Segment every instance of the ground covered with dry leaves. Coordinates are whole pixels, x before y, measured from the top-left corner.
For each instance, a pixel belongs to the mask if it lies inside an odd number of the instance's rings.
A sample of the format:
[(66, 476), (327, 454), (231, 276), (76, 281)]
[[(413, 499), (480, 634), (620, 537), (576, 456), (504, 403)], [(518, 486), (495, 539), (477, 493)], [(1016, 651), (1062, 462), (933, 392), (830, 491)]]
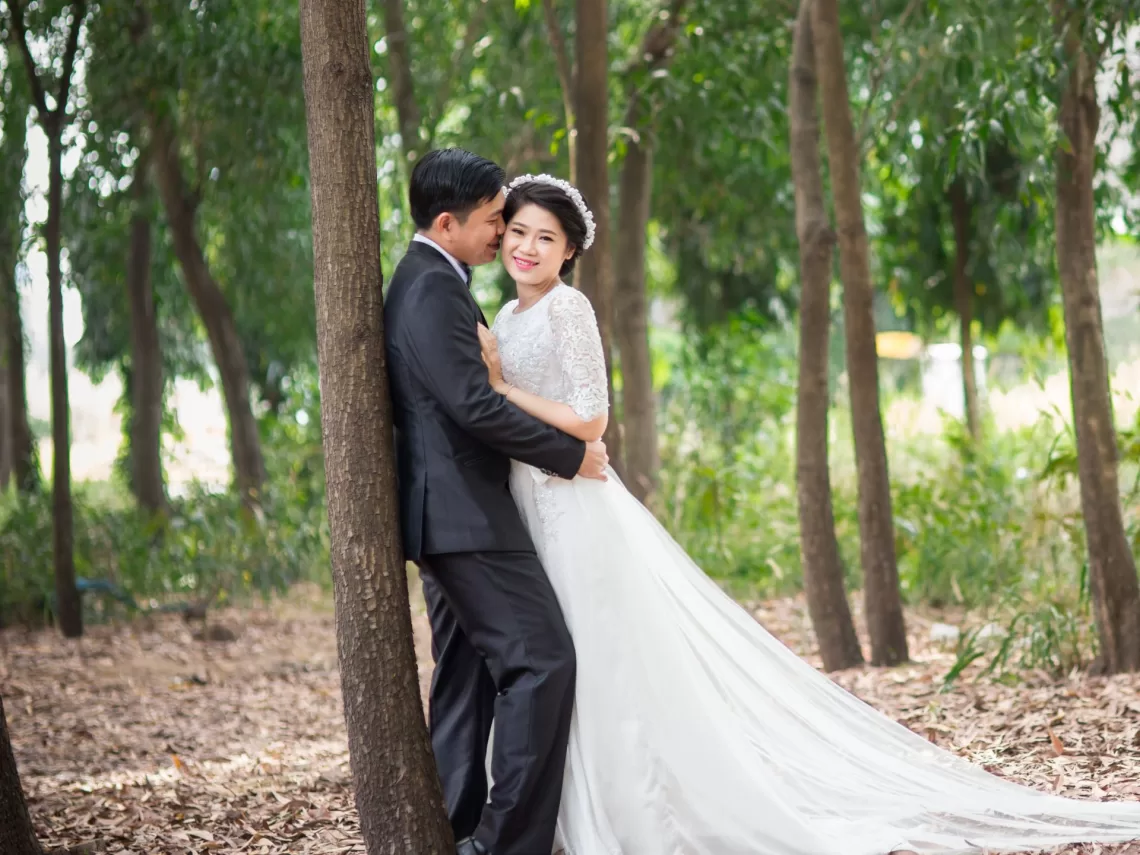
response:
[[(91, 628), (83, 640), (68, 643), (52, 632), (0, 631), (0, 694), (4, 697), (16, 754), (41, 839), (51, 847), (101, 841), (106, 852), (155, 853), (363, 853), (353, 802), (339, 691), (332, 612), (327, 600), (315, 592), (300, 592), (286, 600), (259, 609), (222, 611), (209, 620), (234, 631), (237, 639), (223, 642), (195, 639), (199, 629), (176, 618)], [(998, 774), (1048, 790), (1088, 798), (1140, 798), (1140, 678), (1052, 680), (1033, 674), (1018, 688), (964, 679), (952, 693), (938, 693), (953, 654), (930, 646), (927, 615), (910, 614), (913, 664), (895, 670), (853, 670), (836, 677), (847, 689), (938, 744), (968, 756)], [(803, 604), (789, 600), (757, 606), (756, 615), (801, 656), (811, 649), (811, 635)], [(414, 603), (422, 687), (430, 675), (426, 621)], [(1067, 855), (1140, 855), (1140, 845), (1068, 847)]]

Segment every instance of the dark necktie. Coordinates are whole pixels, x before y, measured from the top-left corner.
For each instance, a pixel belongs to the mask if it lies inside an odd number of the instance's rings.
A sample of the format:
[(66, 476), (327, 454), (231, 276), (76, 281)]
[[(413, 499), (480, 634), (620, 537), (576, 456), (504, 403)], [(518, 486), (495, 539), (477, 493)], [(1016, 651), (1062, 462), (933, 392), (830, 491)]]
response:
[(461, 270), (462, 270), (464, 275), (466, 284), (470, 285), (472, 276), (472, 268), (465, 263), (459, 262)]

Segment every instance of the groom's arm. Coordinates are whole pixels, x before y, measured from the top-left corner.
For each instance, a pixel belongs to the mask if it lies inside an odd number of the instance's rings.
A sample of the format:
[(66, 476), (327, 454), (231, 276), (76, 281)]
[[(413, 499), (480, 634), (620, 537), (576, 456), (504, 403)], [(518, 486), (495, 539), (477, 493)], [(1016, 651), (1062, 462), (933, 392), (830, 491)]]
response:
[(491, 388), (467, 294), (451, 276), (427, 274), (413, 286), (407, 297), (405, 329), (397, 345), (406, 354), (410, 369), (460, 427), (490, 447), (505, 455), (569, 479), (576, 475), (585, 455), (585, 443), (549, 426), (519, 410)]

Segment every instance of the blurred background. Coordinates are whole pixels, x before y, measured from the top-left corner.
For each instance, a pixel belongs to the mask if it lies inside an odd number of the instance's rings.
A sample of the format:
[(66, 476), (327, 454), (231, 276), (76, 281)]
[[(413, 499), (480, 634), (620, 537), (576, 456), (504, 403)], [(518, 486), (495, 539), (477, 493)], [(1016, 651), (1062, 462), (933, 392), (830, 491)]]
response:
[[(0, 3), (0, 285), (4, 290), (3, 497), (0, 501), (0, 623), (40, 622), (59, 596), (52, 530), (61, 508), (53, 474), (50, 292), (58, 287), (56, 322), (67, 356), (74, 569), (80, 591), (99, 579), (141, 604), (188, 596), (241, 602), (305, 581), (330, 584), (313, 309), (307, 150), (297, 3), (276, 0), (64, 3)], [(510, 175), (544, 170), (578, 182), (609, 224), (609, 240), (576, 281), (600, 306), (613, 357), (619, 465), (626, 481), (708, 573), (744, 599), (796, 595), (804, 588), (796, 478), (798, 366), (802, 347), (820, 334), (802, 324), (789, 85), (797, 7), (791, 0), (610, 0), (602, 51), (574, 43), (585, 12), (566, 0), (387, 0), (369, 4), (384, 269), (389, 274), (412, 235), (405, 190), (412, 163), (428, 149), (456, 144), (501, 162)], [(866, 0), (841, 4), (840, 19), (870, 261), (877, 366), (900, 600), (958, 626), (996, 626), (1022, 640), (999, 651), (998, 671), (1035, 667), (1061, 673), (1097, 657), (1069, 382), (1056, 220), (1060, 113), (1070, 72), (1048, 8), (1028, 2)], [(1140, 549), (1140, 158), (1133, 77), (1140, 69), (1136, 17), (1126, 4), (1082, 3), (1079, 23), (1095, 54), (1094, 221), (1104, 348), (1111, 386), (1124, 530), (1133, 555)], [(839, 265), (829, 289), (826, 404), (835, 535), (847, 588), (862, 588), (855, 459)], [(494, 264), (476, 271), (475, 292), (490, 316), (513, 295), (508, 277)], [(118, 601), (84, 595), (84, 619), (107, 620)], [(53, 163), (57, 161), (58, 217), (49, 216)], [(972, 378), (962, 370), (963, 341), (974, 356)], [(58, 247), (58, 282), (48, 273)]]

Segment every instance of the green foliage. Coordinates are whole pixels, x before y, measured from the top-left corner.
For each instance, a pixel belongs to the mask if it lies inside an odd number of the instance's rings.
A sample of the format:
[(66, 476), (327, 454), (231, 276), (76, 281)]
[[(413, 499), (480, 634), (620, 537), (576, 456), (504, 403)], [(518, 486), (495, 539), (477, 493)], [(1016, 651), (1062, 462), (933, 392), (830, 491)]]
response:
[[(91, 579), (105, 579), (119, 586), (144, 608), (215, 595), (222, 603), (283, 590), (302, 580), (328, 584), (328, 530), (319, 442), (284, 429), (272, 431), (264, 451), (273, 482), (262, 498), (263, 515), (251, 518), (234, 493), (216, 494), (194, 485), (185, 496), (172, 499), (169, 518), (155, 519), (141, 515), (124, 489), (82, 484), (74, 493), (77, 576)], [(0, 624), (15, 620), (34, 620), (50, 603), (53, 590), (51, 496), (45, 493), (22, 498), (10, 493), (0, 503)], [(92, 621), (104, 617), (105, 601), (87, 598)]]
[[(265, 397), (278, 398), (280, 379), (299, 364), (313, 363), (315, 344), (312, 301), (308, 177), (297, 6), (270, 0), (237, 4), (207, 0), (196, 4), (152, 7), (148, 28), (136, 37), (137, 11), (133, 4), (108, 4), (92, 20), (80, 138), (85, 153), (70, 185), (68, 239), (74, 245), (76, 280), (84, 298), (85, 339), (79, 350), (85, 368), (97, 372), (128, 362), (129, 342), (124, 287), (131, 185), (140, 151), (147, 145), (147, 112), (173, 116), (187, 184), (196, 204), (197, 235), (211, 270), (233, 311), (254, 382)], [(167, 377), (192, 377), (207, 385), (210, 376), (202, 369), (204, 334), (180, 279), (160, 206), (151, 198), (144, 207), (155, 228), (153, 275)]]
[[(1055, 537), (1034, 518), (1033, 509), (1038, 503), (1037, 484), (1029, 467), (1041, 441), (1038, 430), (1007, 435), (994, 431), (981, 448), (973, 445), (959, 422), (947, 419), (945, 441), (907, 443), (907, 465), (919, 474), (909, 481), (896, 478), (893, 494), (900, 581), (904, 594), (911, 602), (924, 602), (937, 607), (952, 605), (974, 608), (993, 601), (995, 593), (1020, 585), (1028, 556), (1047, 552)], [(1062, 567), (1075, 556), (1066, 554), (1041, 556), (1048, 562), (1059, 562)]]
[[(1088, 664), (1096, 655), (1096, 638), (1088, 601), (1084, 532), (1073, 485), (1060, 479), (1062, 470), (1075, 465), (1050, 417), (1028, 428), (1006, 433), (991, 428), (980, 446), (968, 440), (959, 422), (947, 419), (943, 436), (895, 436), (890, 443), (897, 552), (903, 596), (910, 604), (968, 615), (956, 665), (947, 678), (951, 682), (977, 660), (984, 676), (1010, 680), (1029, 668), (1059, 674)], [(669, 364), (664, 388), (661, 428), (663, 455), (661, 518), (698, 565), (739, 594), (769, 596), (798, 592), (802, 586), (794, 457), (794, 345), (791, 334), (752, 315), (715, 328), (705, 337), (658, 339), (661, 359)], [(846, 410), (832, 412), (832, 484), (837, 536), (852, 588), (860, 586), (855, 480)], [(1120, 434), (1125, 473), (1140, 478), (1140, 424)], [(1129, 516), (1130, 535), (1140, 548), (1140, 517)], [(1125, 485), (1126, 507), (1138, 497), (1130, 480)]]
[(707, 335), (676, 342), (672, 369), (663, 391), (661, 415), (663, 521), (698, 564), (734, 586), (775, 592), (795, 590), (801, 578), (792, 440), (795, 388), (793, 343), (787, 333), (751, 314), (711, 329)]

